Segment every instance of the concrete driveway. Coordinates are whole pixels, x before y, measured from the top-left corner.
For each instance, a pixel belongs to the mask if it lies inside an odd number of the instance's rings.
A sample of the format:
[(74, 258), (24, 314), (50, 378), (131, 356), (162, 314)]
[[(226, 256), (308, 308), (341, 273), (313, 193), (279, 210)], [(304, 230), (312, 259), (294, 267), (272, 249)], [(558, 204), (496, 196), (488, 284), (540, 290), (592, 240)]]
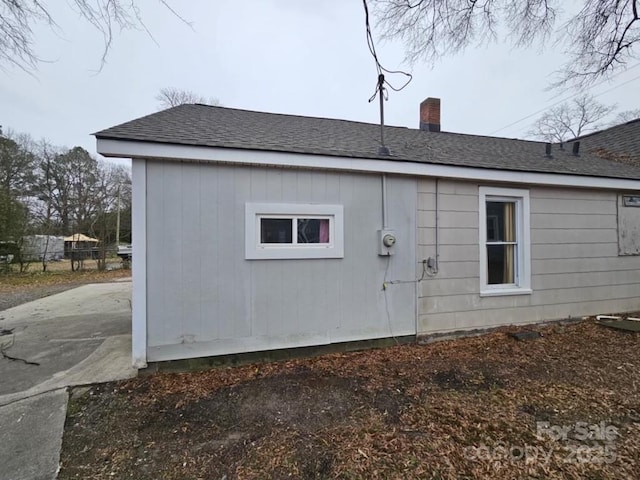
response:
[(135, 376), (137, 372), (131, 366), (131, 282), (117, 282), (87, 285), (0, 312), (0, 345), (3, 353), (0, 359), (0, 478), (23, 479), (52, 479), (56, 478), (67, 402), (66, 387), (118, 380)]

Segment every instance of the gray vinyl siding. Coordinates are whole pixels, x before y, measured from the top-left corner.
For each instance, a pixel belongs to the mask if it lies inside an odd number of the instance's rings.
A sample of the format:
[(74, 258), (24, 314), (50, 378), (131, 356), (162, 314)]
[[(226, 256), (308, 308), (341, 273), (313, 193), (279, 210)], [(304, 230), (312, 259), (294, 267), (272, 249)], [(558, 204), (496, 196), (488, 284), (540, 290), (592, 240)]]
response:
[[(416, 333), (416, 283), (393, 284), (383, 292), (383, 279), (414, 279), (416, 274), (415, 246), (416, 242), (417, 179), (388, 177), (389, 226), (397, 231), (396, 255), (386, 258), (377, 255), (377, 230), (381, 228), (381, 176), (374, 175), (159, 161), (147, 161), (147, 319), (148, 361), (154, 361), (304, 346)], [(265, 260), (245, 260), (245, 206), (247, 202), (340, 204), (344, 207), (344, 259)]]
[[(481, 328), (600, 313), (640, 310), (640, 256), (618, 256), (618, 192), (589, 189), (528, 187), (530, 198), (531, 295), (481, 297), (479, 263), (479, 184), (474, 182), (439, 180), (437, 233), (435, 228), (436, 180), (388, 176), (388, 227), (397, 231), (396, 255), (379, 257), (377, 230), (382, 227), (381, 175), (168, 161), (146, 161), (147, 261), (147, 323), (148, 361), (154, 361), (325, 344), (346, 341)], [(245, 203), (311, 203), (344, 206), (344, 259), (245, 260)], [(422, 261), (435, 255), (436, 233), (439, 241), (439, 273), (418, 283), (413, 282), (422, 271)]]
[[(440, 180), (438, 201), (440, 254), (438, 275), (421, 282), (419, 289), (419, 307), (418, 334), (490, 327), (611, 312), (640, 310), (640, 257), (618, 257), (617, 193), (605, 190), (530, 187), (531, 282), (533, 293), (529, 295), (480, 297), (478, 218), (479, 214), (478, 183)], [(435, 180), (418, 180), (418, 262), (435, 254)]]

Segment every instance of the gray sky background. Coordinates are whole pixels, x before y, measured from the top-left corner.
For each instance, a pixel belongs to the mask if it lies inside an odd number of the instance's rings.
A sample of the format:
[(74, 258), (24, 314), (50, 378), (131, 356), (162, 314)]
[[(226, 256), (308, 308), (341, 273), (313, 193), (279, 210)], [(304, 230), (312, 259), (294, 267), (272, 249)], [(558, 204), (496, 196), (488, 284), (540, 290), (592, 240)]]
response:
[[(144, 2), (143, 17), (157, 44), (144, 31), (125, 31), (117, 34), (103, 70), (96, 75), (103, 49), (102, 36), (68, 7), (68, 2), (48, 2), (60, 29), (54, 32), (44, 26), (36, 27), (36, 52), (46, 60), (32, 76), (10, 66), (0, 73), (0, 124), (15, 131), (29, 133), (36, 139), (45, 137), (57, 145), (70, 147), (80, 145), (95, 154), (95, 140), (90, 133), (157, 111), (156, 93), (163, 87), (175, 87), (218, 98), (224, 106), (243, 109), (345, 119), (376, 123), (379, 115), (377, 102), (368, 103), (378, 77), (366, 44), (362, 3), (358, 0), (282, 0), (208, 1), (172, 2), (179, 13), (194, 24), (191, 30), (157, 2)], [(404, 64), (402, 44), (382, 42), (374, 28), (380, 60), (389, 69), (403, 68), (415, 75), (411, 84), (401, 92), (391, 92), (385, 106), (386, 124), (417, 128), (419, 103), (429, 95), (442, 98), (442, 128), (447, 131), (523, 138), (538, 114), (509, 128), (501, 128), (551, 105), (574, 92), (545, 91), (553, 73), (563, 62), (558, 48), (515, 50), (502, 43), (470, 49), (466, 53), (444, 59), (434, 66)], [(618, 103), (621, 110), (640, 108), (640, 69), (637, 61), (611, 81), (588, 90), (604, 103)], [(396, 84), (402, 84), (403, 78), (386, 77)]]

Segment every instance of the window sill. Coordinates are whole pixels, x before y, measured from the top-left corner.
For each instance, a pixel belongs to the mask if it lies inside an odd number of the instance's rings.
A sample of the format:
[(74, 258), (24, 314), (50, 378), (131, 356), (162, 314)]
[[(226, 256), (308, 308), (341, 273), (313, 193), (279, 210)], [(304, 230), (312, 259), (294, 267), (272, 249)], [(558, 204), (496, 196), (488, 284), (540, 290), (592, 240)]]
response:
[(480, 292), (480, 297), (506, 296), (521, 295), (528, 295), (532, 294), (532, 289), (528, 288), (503, 288), (505, 289), (485, 290)]
[(245, 251), (245, 260), (256, 260), (275, 259), (279, 260), (294, 259), (321, 259), (344, 258), (344, 250), (333, 246), (305, 247), (297, 247), (288, 245), (283, 247), (277, 247), (265, 248), (263, 247)]

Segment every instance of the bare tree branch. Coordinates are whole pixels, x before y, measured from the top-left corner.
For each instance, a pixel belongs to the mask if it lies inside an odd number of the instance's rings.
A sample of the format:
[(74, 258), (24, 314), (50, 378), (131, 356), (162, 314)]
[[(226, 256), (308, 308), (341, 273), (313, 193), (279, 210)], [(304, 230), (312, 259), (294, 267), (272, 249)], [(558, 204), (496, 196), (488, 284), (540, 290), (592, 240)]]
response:
[(640, 109), (635, 109), (633, 110), (629, 110), (618, 113), (611, 122), (609, 126), (619, 125), (620, 124), (629, 122), (635, 120), (640, 119)]
[(628, 60), (634, 57), (633, 47), (640, 41), (640, 20), (638, 13), (637, 0), (587, 0), (581, 11), (567, 23), (565, 32), (559, 40), (569, 45), (568, 51), (570, 59), (565, 70), (561, 72), (554, 86), (563, 86), (569, 83), (581, 85), (587, 84), (593, 79), (604, 76), (612, 72), (617, 68), (626, 66)]
[(510, 2), (503, 0), (419, 0), (412, 4), (406, 0), (377, 0), (376, 5), (376, 15), (386, 38), (398, 38), (404, 41), (407, 60), (413, 62), (422, 59), (433, 62), (445, 55), (456, 53), (473, 44), (480, 45), (497, 38), (500, 17), (509, 25), (516, 44), (529, 45), (537, 35), (547, 36), (555, 20), (555, 9), (551, 8), (546, 0), (531, 0)]
[(376, 4), (376, 15), (385, 37), (403, 40), (405, 47), (406, 59), (412, 63), (422, 59), (432, 64), (443, 56), (460, 52), (473, 45), (481, 45), (489, 41), (498, 39), (500, 31), (514, 46), (529, 47), (538, 41), (542, 48), (553, 34), (556, 40), (555, 46), (564, 47), (568, 56), (566, 64), (558, 73), (557, 81), (551, 86), (585, 85), (620, 68), (625, 68), (628, 61), (637, 56), (637, 45), (640, 40), (639, 0), (583, 0), (581, 9), (568, 17), (563, 17), (564, 23), (554, 32), (564, 2), (552, 0), (415, 0), (373, 0)]
[(585, 94), (575, 98), (569, 103), (563, 103), (543, 114), (534, 124), (529, 132), (530, 136), (549, 142), (563, 142), (597, 130), (604, 126), (603, 120), (616, 109), (616, 105), (605, 105), (599, 102), (589, 95)]
[(215, 106), (222, 106), (216, 97), (206, 97), (191, 91), (179, 89), (174, 87), (166, 87), (161, 89), (155, 98), (159, 103), (160, 109), (169, 108), (184, 104), (193, 104), (197, 103)]
[[(33, 26), (41, 22), (55, 30), (58, 27), (45, 0), (0, 0), (0, 65), (12, 65), (29, 73), (36, 69), (42, 60), (36, 53)], [(69, 0), (68, 4), (83, 19), (101, 33), (104, 45), (99, 71), (103, 68), (114, 39), (114, 33), (120, 30), (142, 29), (153, 39), (151, 33), (144, 23), (137, 0)], [(192, 25), (176, 12), (169, 4), (167, 0), (156, 0), (182, 22), (190, 26)]]

